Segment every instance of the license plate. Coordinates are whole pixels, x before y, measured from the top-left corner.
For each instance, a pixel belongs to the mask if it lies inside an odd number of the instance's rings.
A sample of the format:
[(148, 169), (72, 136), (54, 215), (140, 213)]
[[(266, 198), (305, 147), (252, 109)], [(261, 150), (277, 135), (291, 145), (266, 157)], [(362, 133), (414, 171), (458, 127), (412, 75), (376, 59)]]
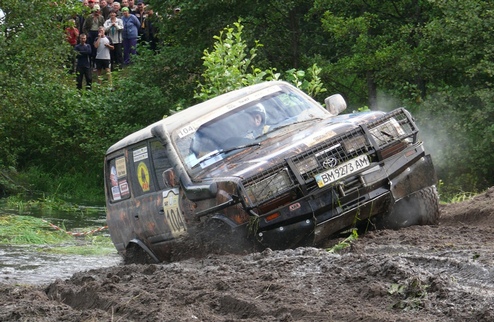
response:
[(317, 183), (320, 188), (337, 181), (340, 179), (366, 168), (371, 165), (367, 155), (363, 155), (356, 158), (350, 160), (322, 173), (316, 175), (315, 179)]

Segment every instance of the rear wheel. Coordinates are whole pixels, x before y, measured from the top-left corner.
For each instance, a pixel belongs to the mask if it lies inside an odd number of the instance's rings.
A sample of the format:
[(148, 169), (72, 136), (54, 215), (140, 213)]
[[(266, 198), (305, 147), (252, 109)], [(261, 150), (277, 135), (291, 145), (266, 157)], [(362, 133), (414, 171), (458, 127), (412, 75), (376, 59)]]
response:
[(420, 190), (406, 197), (396, 201), (389, 213), (385, 215), (376, 218), (375, 220), (377, 228), (382, 228), (397, 229), (415, 225), (434, 225), (438, 224), (440, 215), (439, 210), (439, 199), (436, 187), (434, 185)]

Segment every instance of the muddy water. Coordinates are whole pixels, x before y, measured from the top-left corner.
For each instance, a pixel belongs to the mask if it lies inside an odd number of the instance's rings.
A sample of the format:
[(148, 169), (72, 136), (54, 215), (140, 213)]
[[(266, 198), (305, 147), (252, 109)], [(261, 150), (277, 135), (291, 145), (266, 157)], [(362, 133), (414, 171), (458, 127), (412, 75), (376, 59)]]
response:
[(42, 252), (31, 246), (0, 246), (0, 283), (19, 284), (47, 284), (52, 282), (58, 278), (64, 279), (69, 278), (76, 272), (86, 271), (90, 269), (108, 267), (118, 265), (121, 260), (120, 256), (117, 254), (95, 256), (67, 255), (55, 254)]
[[(116, 252), (108, 255), (68, 255), (49, 252), (49, 246), (18, 246), (0, 245), (0, 283), (17, 284), (33, 284), (37, 285), (50, 283), (59, 278), (63, 279), (71, 277), (73, 273), (85, 271), (92, 269), (120, 265), (121, 258)], [(89, 206), (91, 211), (87, 211), (88, 206), (80, 208), (80, 212), (66, 212), (54, 210), (24, 210), (20, 212), (16, 209), (9, 209), (4, 201), (0, 199), (0, 215), (4, 214), (25, 215), (41, 218), (70, 232), (88, 231), (89, 227), (93, 228), (105, 226), (105, 208)], [(108, 234), (107, 230), (98, 234)]]

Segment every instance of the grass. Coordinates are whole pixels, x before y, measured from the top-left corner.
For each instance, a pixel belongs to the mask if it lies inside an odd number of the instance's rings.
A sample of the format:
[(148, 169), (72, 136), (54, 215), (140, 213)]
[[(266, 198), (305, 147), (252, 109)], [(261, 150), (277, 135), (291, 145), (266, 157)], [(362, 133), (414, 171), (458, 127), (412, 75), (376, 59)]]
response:
[(460, 203), (469, 200), (482, 192), (476, 191), (466, 192), (457, 187), (449, 187), (441, 180), (440, 179), (437, 186), (440, 198), (440, 204)]
[(0, 215), (0, 244), (13, 245), (31, 245), (44, 246), (36, 248), (40, 251), (63, 254), (94, 255), (103, 255), (115, 252), (115, 249), (109, 237), (109, 236), (100, 233), (92, 235), (90, 234), (80, 237), (76, 237), (66, 233), (64, 230), (57, 230), (51, 227), (48, 223), (41, 219), (29, 216), (11, 215)]

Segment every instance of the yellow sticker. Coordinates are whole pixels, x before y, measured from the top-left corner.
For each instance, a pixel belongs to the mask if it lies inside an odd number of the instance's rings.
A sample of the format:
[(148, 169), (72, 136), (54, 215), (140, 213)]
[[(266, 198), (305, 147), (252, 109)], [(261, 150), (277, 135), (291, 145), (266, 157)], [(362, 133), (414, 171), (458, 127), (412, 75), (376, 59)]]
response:
[(146, 192), (150, 190), (150, 185), (149, 178), (150, 180), (149, 172), (148, 168), (144, 162), (140, 162), (137, 169), (137, 174), (139, 183), (143, 191)]

